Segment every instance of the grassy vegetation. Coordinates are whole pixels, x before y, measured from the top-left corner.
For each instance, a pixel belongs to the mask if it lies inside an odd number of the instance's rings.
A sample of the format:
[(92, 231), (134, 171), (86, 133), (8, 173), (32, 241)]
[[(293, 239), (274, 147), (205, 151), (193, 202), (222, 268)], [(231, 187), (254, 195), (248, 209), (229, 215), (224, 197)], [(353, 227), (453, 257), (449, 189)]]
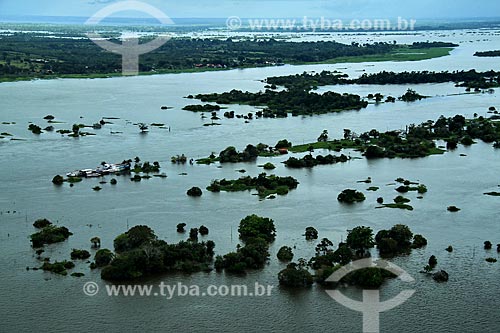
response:
[[(386, 54), (378, 54), (358, 56), (349, 56), (336, 58), (314, 63), (315, 64), (326, 64), (349, 63), (378, 62), (394, 61), (398, 62), (407, 61), (419, 61), (448, 56), (453, 49), (454, 48), (439, 47), (419, 49), (414, 49), (404, 46), (401, 47)], [(312, 64), (310, 63), (302, 62), (292, 63), (295, 64)]]
[(337, 139), (332, 141), (320, 142), (316, 142), (300, 145), (292, 146), (289, 150), (295, 153), (301, 153), (309, 151), (311, 147), (316, 150), (317, 149), (325, 149), (335, 151), (339, 151), (342, 149), (362, 149), (362, 145), (358, 144), (354, 141), (349, 139)]
[(257, 177), (253, 178), (249, 176), (233, 180), (227, 180), (225, 179), (212, 181), (211, 185), (207, 187), (207, 190), (213, 192), (219, 192), (221, 191), (230, 192), (249, 191), (254, 189), (257, 190), (259, 196), (263, 198), (273, 194), (282, 195), (286, 195), (291, 189), (296, 189), (299, 183), (294, 177), (281, 177), (273, 175), (267, 176), (264, 172)]
[(391, 203), (389, 204), (383, 204), (382, 207), (378, 207), (381, 208), (386, 208), (401, 209), (405, 209), (411, 211), (413, 210), (413, 207), (410, 205), (402, 203)]

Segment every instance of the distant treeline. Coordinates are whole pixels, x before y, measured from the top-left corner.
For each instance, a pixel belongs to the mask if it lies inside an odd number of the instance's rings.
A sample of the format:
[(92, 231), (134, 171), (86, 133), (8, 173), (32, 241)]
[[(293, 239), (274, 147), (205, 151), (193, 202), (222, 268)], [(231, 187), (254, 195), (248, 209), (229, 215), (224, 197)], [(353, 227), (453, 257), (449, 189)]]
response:
[(414, 42), (410, 47), (410, 48), (419, 49), (423, 48), (440, 47), (458, 47), (459, 45), (454, 43), (448, 42)]
[(500, 50), (496, 50), (494, 51), (477, 52), (473, 55), (475, 56), (480, 57), (500, 57)]
[[(139, 68), (140, 72), (156, 72), (182, 70), (201, 68), (238, 68), (277, 65), (285, 63), (296, 63), (319, 62), (340, 57), (375, 55), (387, 54), (402, 46), (391, 43), (357, 44), (343, 44), (332, 41), (304, 42), (296, 42), (278, 41), (273, 39), (233, 41), (232, 39), (222, 40), (177, 38), (169, 41), (159, 49), (141, 56)], [(52, 75), (78, 75), (107, 74), (121, 72), (121, 56), (104, 50), (86, 38), (50, 38), (28, 33), (15, 33), (9, 36), (3, 35), (0, 45), (0, 77), (40, 77)], [(140, 42), (145, 43), (149, 39), (145, 39)], [(114, 39), (113, 42), (121, 43)]]
[(500, 86), (500, 72), (492, 71), (482, 72), (478, 72), (474, 70), (469, 71), (437, 72), (424, 71), (420, 72), (415, 71), (398, 73), (385, 71), (372, 74), (364, 74), (360, 77), (356, 79), (349, 79), (347, 75), (336, 72), (323, 71), (319, 73), (305, 73), (294, 75), (267, 78), (266, 81), (269, 85), (284, 86), (288, 88), (299, 87), (303, 88), (330, 85), (355, 84), (370, 84), (374, 85), (397, 84), (412, 84), (453, 82), (460, 86), (486, 89)]

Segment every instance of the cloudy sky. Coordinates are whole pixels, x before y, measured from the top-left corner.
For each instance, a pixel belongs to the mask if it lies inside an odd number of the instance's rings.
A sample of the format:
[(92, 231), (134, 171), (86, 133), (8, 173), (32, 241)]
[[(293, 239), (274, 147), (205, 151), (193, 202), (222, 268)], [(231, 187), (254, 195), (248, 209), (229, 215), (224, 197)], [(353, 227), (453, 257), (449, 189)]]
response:
[[(500, 17), (500, 1), (496, 0), (380, 0), (239, 0), (184, 0), (180, 1), (164, 0), (143, 0), (158, 8), (172, 18), (184, 17), (222, 18), (230, 16), (253, 17), (301, 17), (308, 16), (338, 18), (394, 18), (400, 16), (411, 18), (459, 18)], [(0, 16), (23, 15), (58, 16), (90, 16), (100, 9), (114, 2), (119, 2), (124, 0), (0, 0)], [(129, 13), (122, 13), (121, 16), (134, 16)]]

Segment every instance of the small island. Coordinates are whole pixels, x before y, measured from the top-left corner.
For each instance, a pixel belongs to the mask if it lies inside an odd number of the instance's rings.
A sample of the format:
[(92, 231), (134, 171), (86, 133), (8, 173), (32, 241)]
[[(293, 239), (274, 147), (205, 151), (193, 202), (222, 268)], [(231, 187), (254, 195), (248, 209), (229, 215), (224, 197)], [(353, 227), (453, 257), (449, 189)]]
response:
[(266, 175), (266, 173), (261, 173), (259, 176), (255, 177), (248, 176), (233, 180), (227, 180), (225, 179), (212, 181), (211, 185), (207, 187), (207, 190), (211, 192), (221, 192), (219, 191), (232, 192), (256, 190), (260, 198), (264, 198), (273, 194), (282, 195), (286, 195), (291, 189), (296, 189), (299, 183), (296, 179), (290, 176), (283, 177), (272, 175)]

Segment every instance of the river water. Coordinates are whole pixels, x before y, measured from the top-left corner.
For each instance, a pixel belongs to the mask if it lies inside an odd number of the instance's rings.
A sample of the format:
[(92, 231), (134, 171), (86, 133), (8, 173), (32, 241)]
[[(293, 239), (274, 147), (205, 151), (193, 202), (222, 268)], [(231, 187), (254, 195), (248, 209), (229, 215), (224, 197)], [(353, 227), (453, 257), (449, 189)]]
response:
[[(16, 124), (0, 124), (0, 132), (8, 132), (21, 141), (0, 140), (0, 265), (0, 291), (1, 331), (130, 331), (134, 330), (199, 332), (204, 331), (321, 331), (358, 332), (362, 330), (362, 314), (338, 305), (321, 287), (292, 291), (278, 287), (277, 274), (284, 266), (274, 257), (282, 245), (295, 246), (295, 258), (311, 258), (316, 244), (307, 242), (302, 235), (306, 226), (315, 226), (321, 235), (339, 243), (349, 229), (359, 225), (370, 226), (376, 231), (402, 222), (430, 240), (428, 247), (392, 260), (415, 278), (415, 282), (388, 281), (381, 289), (382, 299), (392, 298), (403, 289), (415, 289), (416, 293), (408, 302), (381, 315), (381, 331), (427, 332), (431, 330), (446, 332), (498, 332), (500, 325), (498, 314), (499, 265), (485, 262), (485, 257), (498, 257), (495, 251), (486, 252), (481, 246), (485, 240), (500, 244), (499, 199), (482, 193), (499, 190), (500, 152), (483, 142), (444, 154), (415, 160), (402, 159), (369, 161), (358, 158), (342, 165), (322, 166), (309, 170), (288, 170), (280, 163), (284, 158), (259, 158), (257, 163), (217, 166), (170, 165), (170, 156), (183, 153), (192, 158), (203, 157), (232, 145), (242, 150), (248, 143), (275, 143), (284, 137), (295, 143), (312, 142), (326, 128), (332, 137), (341, 137), (344, 127), (355, 131), (399, 129), (408, 124), (459, 114), (471, 117), (475, 113), (486, 116), (489, 106), (500, 107), (498, 94), (467, 94), (450, 84), (411, 85), (419, 93), (433, 97), (419, 102), (371, 105), (367, 109), (312, 117), (291, 117), (284, 119), (259, 119), (246, 123), (241, 119), (221, 119), (221, 126), (204, 127), (199, 114), (180, 110), (194, 101), (183, 98), (190, 94), (230, 91), (234, 89), (257, 91), (263, 88), (261, 80), (269, 76), (300, 73), (304, 71), (340, 70), (354, 77), (364, 72), (418, 70), (499, 69), (498, 58), (477, 58), (472, 56), (475, 51), (500, 49), (500, 37), (497, 31), (462, 31), (425, 32), (415, 35), (341, 35), (339, 41), (394, 40), (405, 42), (424, 40), (454, 41), (461, 43), (451, 56), (419, 62), (290, 66), (198, 73), (87, 80), (60, 80), (6, 83), (0, 85), (0, 121)], [(69, 228), (75, 234), (64, 243), (48, 246), (44, 255), (54, 260), (68, 259), (72, 248), (90, 248), (90, 237), (100, 236), (103, 248), (111, 248), (114, 237), (135, 225), (148, 224), (162, 240), (176, 242), (184, 238), (175, 231), (176, 223), (185, 222), (189, 227), (208, 226), (218, 255), (236, 249), (238, 222), (252, 213), (273, 218), (277, 229), (277, 239), (272, 245), (269, 265), (244, 277), (214, 273), (154, 277), (145, 282), (207, 286), (257, 283), (275, 286), (270, 297), (144, 297), (106, 296), (103, 290), (107, 284), (99, 278), (99, 271), (91, 271), (86, 263), (78, 263), (74, 271), (86, 273), (81, 279), (25, 270), (40, 265), (29, 242), (34, 219), (45, 217)], [(199, 199), (188, 198), (184, 193), (192, 186), (206, 187), (212, 179), (240, 177), (239, 168), (254, 176), (263, 170), (257, 166), (271, 160), (277, 167), (273, 173), (293, 176), (300, 181), (299, 187), (284, 197), (262, 201), (249, 193), (206, 193)], [(100, 192), (91, 191), (100, 181), (88, 179), (74, 186), (53, 187), (52, 176), (77, 169), (96, 167), (101, 161), (116, 162), (136, 156), (161, 163), (168, 179), (155, 178), (135, 184), (120, 176), (115, 187), (105, 184)], [(42, 118), (50, 113), (65, 124), (55, 124), (55, 128), (70, 128), (73, 123), (93, 124), (103, 117), (117, 117), (92, 136), (73, 139), (52, 132), (36, 136), (27, 131), (28, 122), (46, 126)], [(392, 184), (397, 177), (423, 182), (429, 190), (420, 201), (411, 193), (413, 211), (377, 209), (375, 199), (381, 195), (388, 201), (397, 195)], [(321, 87), (319, 91), (333, 90), (364, 95), (379, 92), (399, 97), (410, 86), (344, 86), (340, 87)], [(450, 273), (449, 283), (438, 284), (419, 272), (432, 254), (438, 256), (438, 267)], [(354, 206), (341, 206), (335, 198), (344, 188), (356, 188), (366, 193), (367, 201)], [(172, 130), (151, 127), (149, 134), (139, 134), (136, 122), (168, 124)], [(85, 282), (96, 282), (102, 291), (91, 298), (82, 293)], [(346, 287), (343, 292), (350, 297), (361, 300), (361, 290)], [(251, 106), (229, 106), (238, 113), (255, 111)], [(446, 211), (448, 205), (455, 205), (463, 209), (455, 215)], [(374, 182), (369, 185), (356, 182), (371, 176)], [(368, 186), (380, 186), (378, 193), (365, 191)], [(452, 244), (456, 251), (449, 253), (443, 249)], [(161, 110), (163, 104), (174, 108)], [(332, 38), (326, 35), (309, 38)]]

